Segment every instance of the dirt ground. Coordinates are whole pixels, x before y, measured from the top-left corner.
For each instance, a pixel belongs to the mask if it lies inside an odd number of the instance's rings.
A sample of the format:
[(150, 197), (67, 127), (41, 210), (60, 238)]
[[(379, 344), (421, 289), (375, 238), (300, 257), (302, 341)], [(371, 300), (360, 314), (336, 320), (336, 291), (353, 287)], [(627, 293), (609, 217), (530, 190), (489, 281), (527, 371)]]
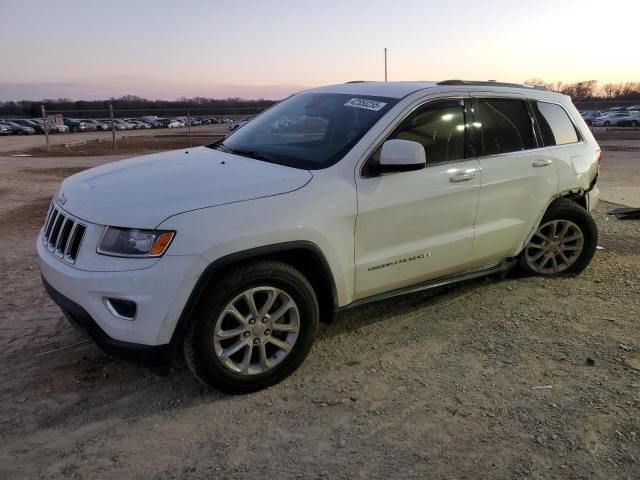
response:
[[(34, 244), (48, 204), (60, 180), (74, 172), (118, 157), (72, 158), (0, 158), (0, 402), (0, 478), (133, 478), (182, 479), (291, 478), (368, 479), (372, 478), (541, 479), (638, 479), (640, 475), (640, 221), (620, 221), (605, 214), (615, 205), (602, 202), (595, 215), (599, 227), (601, 247), (590, 266), (580, 277), (564, 279), (515, 278), (479, 280), (431, 294), (417, 294), (355, 309), (323, 329), (308, 359), (293, 376), (266, 391), (235, 397), (205, 390), (194, 380), (183, 363), (178, 363), (167, 378), (105, 355), (73, 330), (44, 292), (40, 282)], [(635, 151), (621, 152), (614, 170), (603, 163), (603, 183), (640, 187), (640, 175), (625, 175), (624, 171), (636, 172), (640, 157)]]

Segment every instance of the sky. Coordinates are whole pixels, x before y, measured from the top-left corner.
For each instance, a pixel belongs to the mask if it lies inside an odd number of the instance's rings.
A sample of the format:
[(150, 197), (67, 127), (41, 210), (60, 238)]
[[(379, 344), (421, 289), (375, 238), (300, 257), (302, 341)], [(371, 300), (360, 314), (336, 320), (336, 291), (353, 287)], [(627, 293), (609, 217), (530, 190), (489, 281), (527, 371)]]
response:
[(595, 79), (601, 83), (640, 80), (639, 28), (640, 0), (459, 0), (455, 1), (407, 0), (225, 0), (0, 0), (0, 101), (51, 98), (100, 99), (129, 94), (156, 99), (201, 96), (221, 98), (232, 97), (278, 99), (305, 88), (354, 80), (384, 80), (384, 47), (388, 49), (388, 80), (493, 79), (520, 83), (532, 78), (568, 82)]

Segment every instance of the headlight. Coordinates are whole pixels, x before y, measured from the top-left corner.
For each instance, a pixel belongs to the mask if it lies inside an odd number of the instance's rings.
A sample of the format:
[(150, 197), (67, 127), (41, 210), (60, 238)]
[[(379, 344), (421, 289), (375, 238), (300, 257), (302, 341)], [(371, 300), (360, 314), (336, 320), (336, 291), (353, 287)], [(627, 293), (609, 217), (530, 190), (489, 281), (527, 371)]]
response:
[(113, 227), (108, 226), (105, 230), (99, 243), (97, 252), (106, 255), (125, 257), (158, 257), (162, 256), (170, 244), (176, 232), (169, 231), (149, 230), (132, 229)]

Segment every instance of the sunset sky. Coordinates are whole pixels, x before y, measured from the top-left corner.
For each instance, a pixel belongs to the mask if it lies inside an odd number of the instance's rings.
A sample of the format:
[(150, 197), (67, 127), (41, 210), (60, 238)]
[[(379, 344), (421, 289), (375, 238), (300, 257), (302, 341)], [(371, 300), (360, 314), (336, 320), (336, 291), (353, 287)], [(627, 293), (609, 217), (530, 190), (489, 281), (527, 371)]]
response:
[(408, 0), (326, 0), (322, 1), (194, 0), (169, 1), (161, 0), (32, 0), (28, 1), (3, 1), (0, 10), (0, 100), (32, 99), (66, 97), (74, 99), (104, 98), (129, 94), (152, 98), (174, 99), (181, 96), (279, 98), (308, 87), (354, 80), (383, 80), (383, 47), (389, 50), (389, 80), (491, 79), (520, 82), (536, 77), (552, 82), (596, 79), (601, 83), (640, 80), (640, 0), (521, 0), (448, 1)]

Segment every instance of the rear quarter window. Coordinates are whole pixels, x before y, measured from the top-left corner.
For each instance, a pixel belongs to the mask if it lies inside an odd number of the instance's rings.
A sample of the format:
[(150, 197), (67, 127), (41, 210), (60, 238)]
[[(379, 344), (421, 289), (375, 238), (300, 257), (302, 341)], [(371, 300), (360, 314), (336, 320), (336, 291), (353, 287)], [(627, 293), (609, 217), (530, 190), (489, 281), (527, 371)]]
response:
[(573, 123), (564, 108), (558, 104), (536, 101), (532, 101), (532, 105), (541, 135), (544, 146), (550, 146), (570, 144), (578, 142), (580, 137)]

